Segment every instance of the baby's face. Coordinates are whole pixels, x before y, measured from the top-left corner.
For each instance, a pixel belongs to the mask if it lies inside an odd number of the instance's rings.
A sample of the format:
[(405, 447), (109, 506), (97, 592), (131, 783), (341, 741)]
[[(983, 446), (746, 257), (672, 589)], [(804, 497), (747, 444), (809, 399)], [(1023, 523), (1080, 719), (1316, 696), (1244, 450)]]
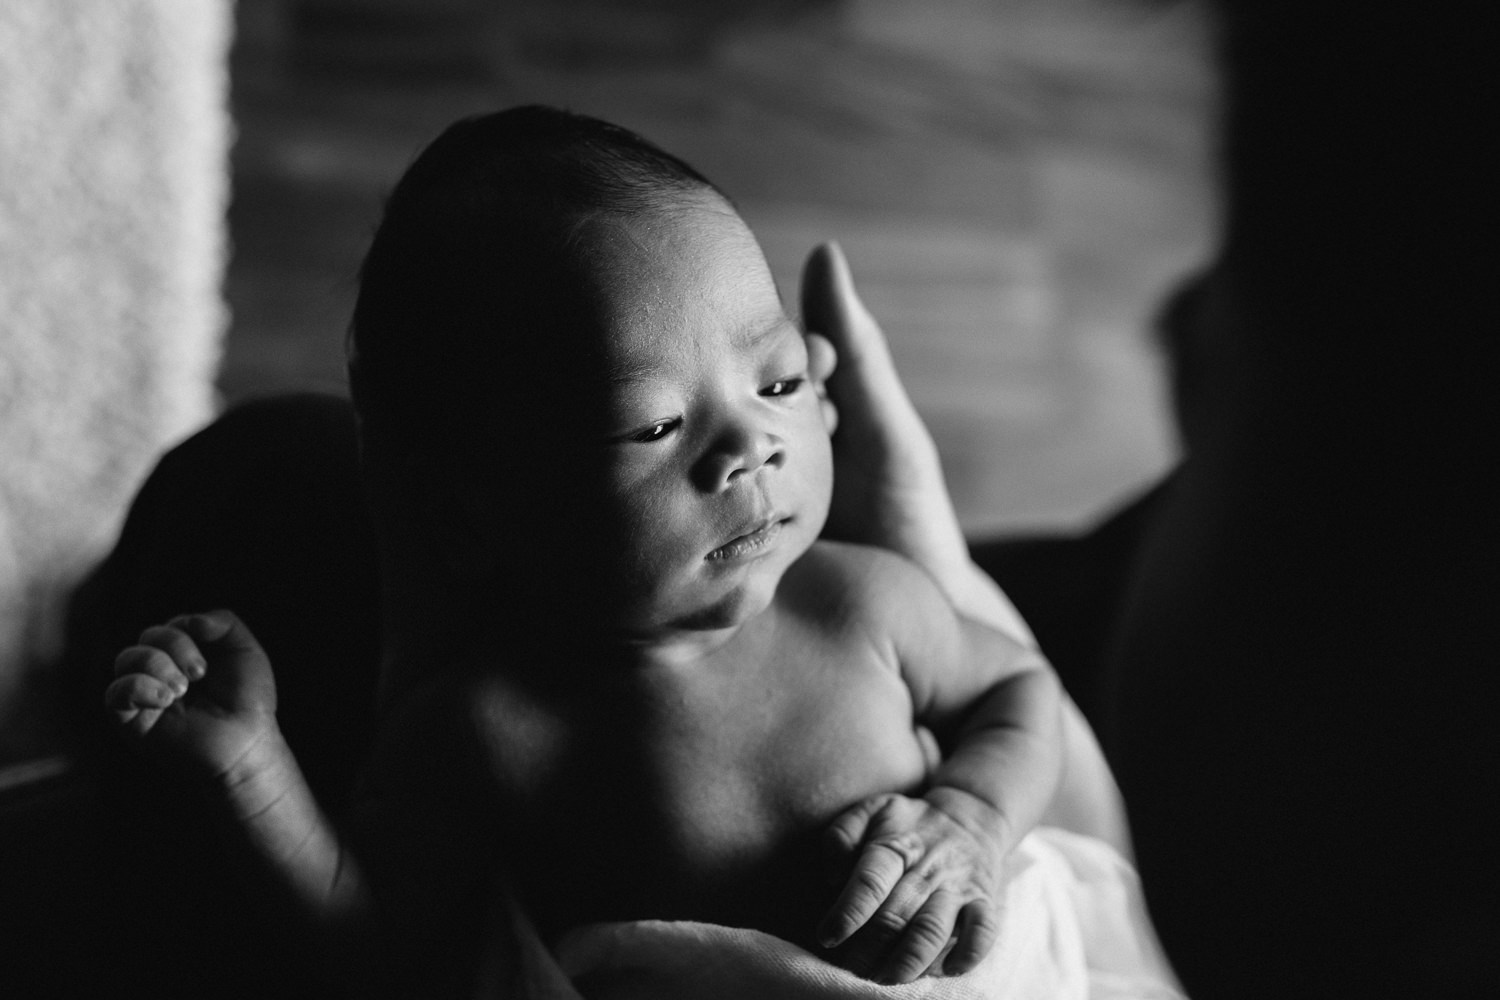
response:
[(647, 640), (677, 633), (737, 626), (767, 607), (786, 568), (813, 544), (826, 518), (832, 487), (831, 449), (814, 389), (808, 381), (808, 357), (800, 330), (786, 315), (761, 250), (742, 220), (718, 198), (705, 194), (688, 207), (639, 221), (600, 224), (600, 247), (609, 272), (605, 293), (609, 317), (605, 353), (610, 378), (606, 468), (620, 614), (616, 622), (627, 635)]

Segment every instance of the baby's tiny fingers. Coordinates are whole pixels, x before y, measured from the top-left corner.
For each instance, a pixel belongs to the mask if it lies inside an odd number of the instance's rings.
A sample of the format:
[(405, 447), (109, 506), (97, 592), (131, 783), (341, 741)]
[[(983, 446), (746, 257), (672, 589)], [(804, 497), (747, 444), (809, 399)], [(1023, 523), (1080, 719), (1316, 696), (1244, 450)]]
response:
[(908, 922), (899, 940), (894, 946), (883, 963), (876, 977), (881, 982), (892, 984), (912, 982), (932, 967), (952, 939), (954, 927), (962, 902), (959, 896), (947, 890), (936, 890)]
[(170, 624), (150, 627), (143, 631), (139, 641), (141, 645), (156, 647), (169, 656), (187, 677), (200, 680), (206, 671), (206, 660), (194, 639), (181, 629)]
[(177, 698), (167, 684), (145, 674), (135, 673), (118, 678), (110, 684), (105, 693), (105, 703), (107, 708), (118, 712), (132, 709), (169, 707)]
[(947, 974), (961, 974), (972, 970), (990, 951), (998, 939), (999, 927), (993, 907), (985, 900), (974, 900), (964, 906), (958, 914), (958, 940), (943, 965), (943, 971)]
[(824, 947), (831, 948), (840, 945), (875, 915), (905, 873), (907, 864), (903, 855), (890, 845), (882, 843), (872, 843), (864, 850), (838, 899), (819, 927), (818, 937)]
[(134, 673), (116, 679), (105, 691), (105, 707), (113, 713), (119, 725), (137, 736), (144, 736), (153, 727), (163, 711), (173, 703), (176, 697), (164, 683), (145, 674)]
[(150, 677), (170, 689), (174, 696), (185, 694), (189, 685), (189, 678), (170, 655), (156, 646), (146, 645), (129, 646), (117, 656), (113, 670), (117, 678), (138, 675)]
[(872, 821), (889, 803), (890, 796), (877, 796), (863, 800), (848, 808), (831, 822), (824, 832), (825, 844), (841, 856), (852, 854), (864, 840)]
[(210, 646), (223, 645), (228, 651), (261, 653), (260, 646), (248, 629), (235, 613), (229, 609), (219, 608), (211, 611), (180, 616), (168, 623), (181, 629), (199, 643)]

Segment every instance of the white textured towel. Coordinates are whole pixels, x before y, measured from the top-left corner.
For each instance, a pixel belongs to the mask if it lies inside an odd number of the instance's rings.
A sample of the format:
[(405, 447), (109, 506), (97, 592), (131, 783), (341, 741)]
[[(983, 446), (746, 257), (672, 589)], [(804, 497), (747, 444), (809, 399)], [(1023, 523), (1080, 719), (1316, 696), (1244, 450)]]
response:
[(24, 668), (45, 656), (59, 620), (61, 597), (110, 540), (133, 490), (161, 451), (212, 416), (213, 380), (225, 314), (221, 296), (229, 130), (226, 56), (234, 13), (231, 0), (5, 0), (0, 5), (0, 746), (38, 714), (11, 702)]
[(513, 914), (523, 946), (518, 977), (524, 985), (499, 995), (522, 995), (531, 1000), (580, 1000), (571, 978), (591, 974), (589, 1000), (1060, 1000), (1181, 1000), (1181, 995), (1147, 918), (1136, 872), (1115, 851), (1098, 840), (1044, 828), (1027, 837), (1012, 855), (1000, 909), (1001, 929), (996, 946), (978, 968), (962, 976), (923, 979), (899, 986), (882, 986), (857, 977), (796, 946), (759, 932), (696, 923), (649, 921), (589, 926), (570, 933), (552, 955), (523, 918)]

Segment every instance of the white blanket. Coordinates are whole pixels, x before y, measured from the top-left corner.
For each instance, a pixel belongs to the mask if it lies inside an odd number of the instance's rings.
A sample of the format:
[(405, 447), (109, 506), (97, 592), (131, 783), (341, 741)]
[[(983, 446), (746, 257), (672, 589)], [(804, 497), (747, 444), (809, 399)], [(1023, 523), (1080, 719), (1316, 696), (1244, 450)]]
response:
[(1001, 928), (997, 944), (980, 966), (962, 976), (923, 979), (899, 986), (882, 986), (857, 977), (796, 946), (760, 932), (695, 923), (654, 921), (593, 925), (569, 933), (553, 952), (547, 951), (522, 915), (511, 906), (511, 918), (521, 942), (520, 955), (511, 952), (506, 975), (491, 978), (486, 995), (545, 1000), (581, 1000), (572, 978), (590, 975), (588, 1000), (892, 1000), (1179, 1000), (1183, 998), (1147, 919), (1136, 873), (1115, 851), (1100, 841), (1053, 829), (1041, 829), (1028, 836), (1011, 856), (1000, 909)]

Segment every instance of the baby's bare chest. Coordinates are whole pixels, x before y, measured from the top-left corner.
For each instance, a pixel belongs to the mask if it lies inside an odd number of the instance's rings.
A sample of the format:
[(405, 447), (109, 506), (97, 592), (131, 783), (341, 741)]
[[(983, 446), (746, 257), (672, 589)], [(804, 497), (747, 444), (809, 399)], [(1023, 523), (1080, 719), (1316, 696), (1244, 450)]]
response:
[(487, 726), (489, 762), (509, 819), (506, 839), (540, 863), (564, 899), (539, 904), (558, 926), (591, 919), (686, 918), (752, 925), (796, 937), (784, 921), (798, 922), (827, 895), (818, 836), (835, 815), (862, 798), (885, 791), (911, 791), (923, 782), (928, 762), (914, 732), (909, 693), (894, 669), (871, 654), (791, 649), (759, 670), (669, 678), (548, 702), (497, 690)]

